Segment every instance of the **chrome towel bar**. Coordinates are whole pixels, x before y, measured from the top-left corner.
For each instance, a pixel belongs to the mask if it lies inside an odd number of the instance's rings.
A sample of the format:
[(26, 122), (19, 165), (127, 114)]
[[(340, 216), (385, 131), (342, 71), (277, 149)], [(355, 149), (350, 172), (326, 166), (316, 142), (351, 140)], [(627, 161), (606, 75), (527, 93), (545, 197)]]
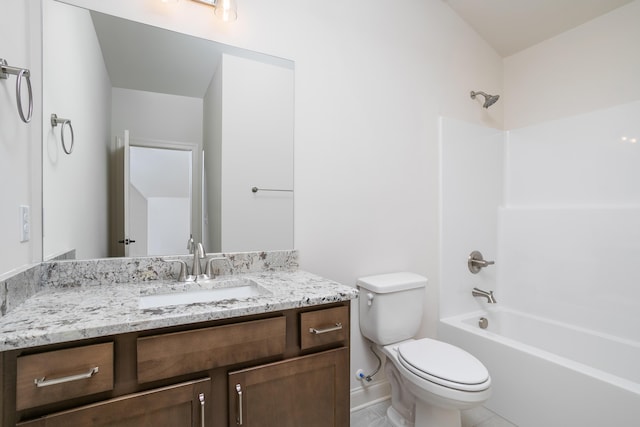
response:
[[(29, 123), (32, 117), (33, 109), (33, 96), (30, 78), (30, 71), (27, 69), (9, 66), (5, 59), (0, 58), (0, 79), (8, 79), (9, 75), (17, 75), (16, 88), (16, 100), (18, 113), (21, 119), (25, 123)], [(27, 115), (25, 116), (22, 101), (21, 91), (23, 78), (26, 80), (27, 84), (29, 103)]]
[(257, 193), (259, 191), (281, 192), (293, 192), (293, 190), (285, 189), (269, 189), (254, 187), (252, 187), (251, 190), (253, 193)]

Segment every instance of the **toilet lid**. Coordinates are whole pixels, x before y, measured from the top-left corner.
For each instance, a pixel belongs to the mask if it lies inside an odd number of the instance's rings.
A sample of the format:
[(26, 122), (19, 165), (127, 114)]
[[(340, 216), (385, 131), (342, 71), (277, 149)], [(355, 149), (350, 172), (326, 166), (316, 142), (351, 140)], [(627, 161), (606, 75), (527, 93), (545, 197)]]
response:
[(463, 350), (447, 343), (426, 338), (401, 344), (398, 348), (399, 359), (402, 364), (418, 376), (444, 386), (465, 391), (479, 391), (488, 388), (489, 373), (483, 364), (474, 356)]

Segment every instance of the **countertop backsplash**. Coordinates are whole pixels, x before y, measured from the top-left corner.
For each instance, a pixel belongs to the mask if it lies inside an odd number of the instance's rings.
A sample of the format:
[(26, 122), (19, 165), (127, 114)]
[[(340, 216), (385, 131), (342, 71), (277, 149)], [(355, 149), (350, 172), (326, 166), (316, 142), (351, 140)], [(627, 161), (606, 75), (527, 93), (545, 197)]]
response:
[(42, 289), (42, 282), (41, 278), (42, 264), (38, 263), (27, 267), (18, 271), (9, 273), (0, 279), (0, 317), (2, 317), (34, 295)]
[[(108, 258), (87, 260), (65, 260), (49, 261), (33, 265), (0, 280), (0, 317), (5, 315), (43, 289), (95, 286), (118, 283), (137, 283), (161, 280), (177, 280), (180, 268), (179, 262), (164, 262), (161, 258), (179, 259), (185, 261), (190, 269), (193, 261), (193, 254), (167, 257)], [(298, 252), (294, 250), (277, 251), (240, 252), (223, 254), (229, 261), (214, 261), (214, 274), (222, 275), (278, 271), (296, 271), (298, 267)], [(204, 260), (200, 260), (204, 270)]]

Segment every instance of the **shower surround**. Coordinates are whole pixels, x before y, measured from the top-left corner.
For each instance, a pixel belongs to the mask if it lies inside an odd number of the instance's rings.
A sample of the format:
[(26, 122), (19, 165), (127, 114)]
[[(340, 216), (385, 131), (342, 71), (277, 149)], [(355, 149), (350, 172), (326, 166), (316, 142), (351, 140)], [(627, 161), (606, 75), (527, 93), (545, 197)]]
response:
[[(636, 348), (640, 348), (640, 272), (636, 267), (640, 254), (640, 146), (640, 101), (580, 115), (504, 132), (445, 118), (441, 118), (442, 212), (442, 255), (441, 318), (445, 319), (440, 330), (441, 337), (465, 348), (463, 335), (452, 332), (450, 319), (464, 314), (490, 310), (485, 301), (471, 296), (473, 286), (494, 291), (500, 307), (621, 340)], [(494, 385), (494, 395), (486, 405), (521, 426), (535, 425), (543, 420), (531, 420), (532, 410), (519, 410), (507, 404), (509, 394), (527, 391), (541, 396), (554, 390), (520, 384), (505, 377)], [(472, 250), (480, 250), (487, 259), (496, 259), (496, 264), (473, 276), (466, 268), (466, 258)], [(640, 386), (630, 374), (622, 380), (630, 381), (632, 392), (640, 399)], [(616, 410), (623, 418), (631, 416), (635, 409), (624, 404)], [(608, 353), (597, 347), (584, 350), (604, 359)], [(485, 358), (499, 357), (499, 346), (483, 354)], [(593, 425), (591, 419), (575, 425)], [(469, 351), (475, 338), (468, 337)], [(576, 424), (580, 415), (574, 412)], [(490, 367), (493, 361), (483, 360)]]

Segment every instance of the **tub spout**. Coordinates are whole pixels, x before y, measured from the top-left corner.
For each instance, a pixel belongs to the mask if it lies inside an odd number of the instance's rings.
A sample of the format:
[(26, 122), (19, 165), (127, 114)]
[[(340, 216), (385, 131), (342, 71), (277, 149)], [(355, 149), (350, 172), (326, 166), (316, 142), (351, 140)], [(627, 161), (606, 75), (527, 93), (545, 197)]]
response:
[(473, 288), (472, 293), (473, 297), (484, 297), (486, 298), (488, 303), (495, 303), (497, 302), (494, 297), (493, 295), (493, 291), (485, 291), (478, 288)]

